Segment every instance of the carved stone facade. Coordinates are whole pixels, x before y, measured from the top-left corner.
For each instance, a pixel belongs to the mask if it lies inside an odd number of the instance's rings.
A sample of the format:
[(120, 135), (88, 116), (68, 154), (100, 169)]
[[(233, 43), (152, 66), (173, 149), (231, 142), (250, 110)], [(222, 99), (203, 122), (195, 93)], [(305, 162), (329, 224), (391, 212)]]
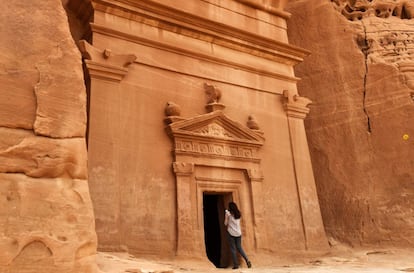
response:
[[(88, 143), (88, 164), (92, 198), (96, 215), (96, 227), (100, 249), (107, 250), (121, 249), (142, 255), (207, 257), (215, 266), (227, 266), (229, 262), (224, 230), (221, 223), (225, 206), (231, 199), (238, 203), (243, 213), (244, 244), (248, 252), (257, 257), (264, 251), (281, 251), (288, 245), (290, 250), (325, 249), (327, 244), (318, 204), (303, 122), (308, 110), (308, 100), (298, 95), (296, 84), (299, 79), (293, 73), (293, 66), (301, 61), (309, 52), (287, 43), (286, 20), (290, 15), (283, 10), (286, 1), (250, 1), (232, 0), (215, 3), (208, 1), (184, 1), (150, 0), (145, 1), (95, 0), (89, 1), (93, 16), (80, 7), (86, 4), (73, 0), (68, 5), (82, 23), (89, 15), (91, 36), (87, 30), (80, 45), (90, 79)], [(214, 229), (219, 227), (221, 235), (213, 239), (219, 241), (221, 257), (212, 258), (204, 239)], [(215, 217), (208, 216), (207, 210), (214, 211)]]

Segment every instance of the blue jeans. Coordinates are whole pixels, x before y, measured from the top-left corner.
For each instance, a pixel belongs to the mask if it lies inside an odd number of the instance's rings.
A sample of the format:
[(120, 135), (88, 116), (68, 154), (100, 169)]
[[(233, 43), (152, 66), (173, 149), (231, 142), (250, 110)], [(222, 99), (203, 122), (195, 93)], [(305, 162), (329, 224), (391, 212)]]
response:
[(247, 263), (248, 262), (248, 258), (243, 249), (241, 245), (241, 236), (237, 237), (235, 237), (231, 235), (228, 232), (228, 239), (232, 256), (234, 268), (239, 266), (236, 249), (239, 252), (246, 262)]

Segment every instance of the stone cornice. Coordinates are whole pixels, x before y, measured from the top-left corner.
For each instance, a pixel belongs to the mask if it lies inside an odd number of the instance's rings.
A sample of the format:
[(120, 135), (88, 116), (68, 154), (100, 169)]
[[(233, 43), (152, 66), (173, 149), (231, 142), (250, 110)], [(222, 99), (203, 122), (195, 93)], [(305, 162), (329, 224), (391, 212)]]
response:
[(92, 0), (94, 9), (99, 11), (142, 23), (173, 32), (178, 32), (183, 35), (220, 44), (224, 46), (236, 46), (241, 51), (245, 51), (250, 53), (261, 52), (263, 56), (273, 56), (290, 63), (295, 64), (302, 62), (304, 57), (311, 53), (307, 50), (245, 31), (244, 30), (215, 22), (196, 15), (190, 14), (149, 0), (143, 1), (121, 0)]
[(106, 80), (117, 82), (120, 82), (128, 72), (128, 69), (121, 67), (113, 66), (100, 63), (88, 60), (85, 60), (85, 63), (91, 78), (94, 78)]
[(275, 15), (283, 18), (288, 19), (292, 16), (291, 15), (290, 13), (274, 7), (270, 5), (266, 5), (261, 3), (257, 3), (257, 1), (251, 0), (236, 0), (236, 1), (255, 8), (261, 10), (262, 10)]
[[(134, 35), (123, 32), (110, 28), (96, 24), (91, 24), (93, 32), (139, 44), (156, 48), (198, 59), (219, 64), (249, 72), (265, 76), (272, 78), (283, 80), (296, 83), (300, 80), (300, 78), (292, 76), (285, 75), (278, 73), (268, 71), (254, 67), (249, 66), (242, 63), (232, 62), (225, 59), (219, 58), (194, 51), (187, 50), (170, 44), (161, 43), (161, 42), (144, 38), (139, 36)], [(139, 60), (134, 62), (140, 62)]]

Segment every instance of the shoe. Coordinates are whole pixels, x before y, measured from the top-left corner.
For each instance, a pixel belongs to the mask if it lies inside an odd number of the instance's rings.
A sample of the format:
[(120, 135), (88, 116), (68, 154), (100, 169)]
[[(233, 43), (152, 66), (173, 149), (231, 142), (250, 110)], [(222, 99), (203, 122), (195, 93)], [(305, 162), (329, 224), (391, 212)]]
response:
[(238, 266), (233, 266), (232, 270), (233, 269), (238, 269), (240, 267)]
[(245, 262), (247, 263), (248, 268), (252, 268), (250, 267), (252, 266), (250, 261)]

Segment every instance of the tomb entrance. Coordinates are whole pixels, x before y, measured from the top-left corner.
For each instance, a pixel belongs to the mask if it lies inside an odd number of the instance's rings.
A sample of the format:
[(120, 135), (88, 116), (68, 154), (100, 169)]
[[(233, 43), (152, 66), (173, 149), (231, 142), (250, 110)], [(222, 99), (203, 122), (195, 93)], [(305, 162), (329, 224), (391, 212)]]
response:
[(230, 201), (236, 202), (243, 214), (242, 228), (243, 236), (243, 246), (247, 251), (262, 247), (266, 242), (263, 237), (264, 232), (260, 231), (263, 213), (263, 209), (259, 201), (262, 195), (261, 190), (263, 178), (260, 166), (260, 156), (259, 151), (264, 142), (262, 132), (251, 129), (227, 117), (222, 110), (214, 107), (208, 107), (209, 113), (188, 118), (170, 116), (166, 118), (168, 133), (173, 140), (173, 168), (176, 178), (177, 200), (177, 254), (183, 256), (197, 256), (206, 257), (217, 267), (227, 267), (230, 263), (229, 252), (224, 224), (224, 210)]

